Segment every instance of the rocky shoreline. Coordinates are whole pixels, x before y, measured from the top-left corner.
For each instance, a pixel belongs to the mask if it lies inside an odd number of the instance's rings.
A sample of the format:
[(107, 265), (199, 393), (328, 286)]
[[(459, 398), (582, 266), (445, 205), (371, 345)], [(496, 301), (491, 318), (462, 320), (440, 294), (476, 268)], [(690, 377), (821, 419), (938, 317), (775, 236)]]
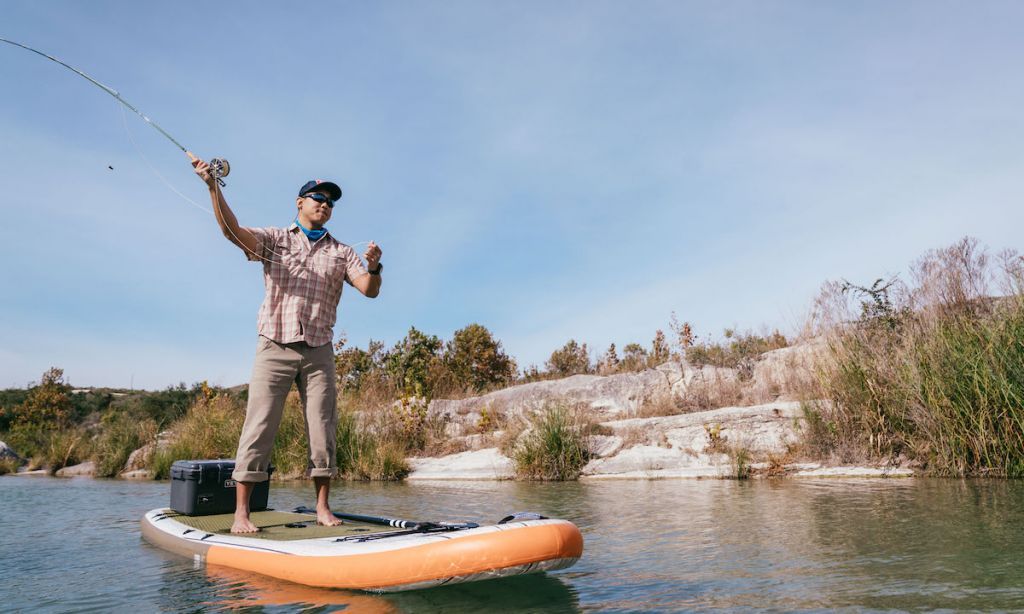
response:
[[(799, 453), (805, 417), (795, 388), (809, 375), (820, 344), (813, 342), (768, 352), (746, 374), (737, 369), (692, 366), (674, 361), (638, 372), (609, 375), (577, 375), (561, 379), (527, 383), (463, 400), (434, 400), (425, 408), (429, 418), (443, 423), (453, 453), (431, 457), (410, 457), (408, 480), (506, 480), (515, 478), (514, 461), (502, 453), (505, 428), (552, 403), (568, 404), (586, 415), (592, 424), (589, 459), (578, 477), (583, 480), (634, 479), (677, 479), (769, 477), (819, 478), (858, 477), (913, 477), (912, 468), (887, 466), (830, 466)], [(166, 433), (155, 442), (132, 453), (119, 479), (152, 479), (144, 461), (154, 448), (166, 444)], [(88, 462), (58, 470), (58, 477), (86, 477), (95, 475), (95, 466)], [(687, 403), (713, 404), (727, 399), (735, 404), (703, 410), (687, 409)], [(20, 472), (12, 475), (46, 475), (46, 470)]]
[[(505, 420), (528, 413), (552, 401), (571, 402), (598, 418), (598, 433), (591, 435), (591, 456), (580, 475), (580, 480), (639, 479), (717, 479), (758, 477), (827, 478), (860, 477), (911, 477), (915, 471), (906, 467), (878, 466), (832, 466), (799, 456), (798, 452), (804, 420), (802, 404), (792, 399), (747, 406), (734, 406), (662, 416), (634, 417), (659, 397), (684, 398), (692, 388), (704, 385), (712, 378), (716, 386), (735, 381), (738, 375), (730, 369), (695, 369), (674, 362), (638, 373), (609, 376), (588, 375), (521, 385), (479, 397), (455, 401), (443, 400), (429, 404), (428, 414), (443, 419), (456, 452), (442, 456), (410, 458), (408, 480), (507, 480), (516, 478), (514, 463), (497, 444), (503, 434), (501, 430), (480, 431), (480, 423), (500, 413)], [(119, 479), (152, 479), (149, 471), (139, 467), (148, 450), (142, 448), (134, 453)], [(89, 462), (57, 470), (58, 477), (87, 477), (95, 474), (94, 464)], [(768, 389), (774, 385), (764, 381), (772, 374), (761, 369), (745, 385), (746, 390)], [(806, 349), (788, 348), (773, 359), (780, 366)], [(11, 475), (46, 475), (45, 469)]]

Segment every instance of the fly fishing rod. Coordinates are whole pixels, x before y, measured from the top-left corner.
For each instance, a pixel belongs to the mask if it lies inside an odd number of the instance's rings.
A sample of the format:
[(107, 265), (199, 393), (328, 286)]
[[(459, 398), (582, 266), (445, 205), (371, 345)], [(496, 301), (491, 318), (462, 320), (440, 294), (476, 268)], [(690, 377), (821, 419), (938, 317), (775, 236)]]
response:
[[(82, 71), (50, 55), (21, 43), (0, 37), (0, 42), (6, 43), (34, 53), (58, 64), (77, 74), (115, 98), (118, 102), (135, 113), (180, 149), (192, 160), (196, 160), (195, 155), (175, 139), (166, 131), (121, 96), (119, 92), (101, 83)], [(230, 165), (226, 159), (218, 158), (212, 158), (209, 163), (211, 174), (222, 187), (226, 185), (222, 178), (228, 176), (230, 172)]]

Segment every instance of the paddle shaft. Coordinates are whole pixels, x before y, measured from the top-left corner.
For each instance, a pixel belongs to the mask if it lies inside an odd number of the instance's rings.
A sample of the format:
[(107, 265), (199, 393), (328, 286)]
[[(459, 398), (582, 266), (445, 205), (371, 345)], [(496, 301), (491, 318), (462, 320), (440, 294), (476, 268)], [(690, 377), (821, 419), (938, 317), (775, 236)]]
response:
[[(473, 523), (451, 524), (442, 524), (431, 522), (415, 521), (346, 513), (336, 512), (332, 512), (334, 516), (341, 519), (415, 530), (445, 529), (472, 528), (479, 526)], [(296, 513), (316, 513), (316, 510), (303, 506), (294, 509)]]

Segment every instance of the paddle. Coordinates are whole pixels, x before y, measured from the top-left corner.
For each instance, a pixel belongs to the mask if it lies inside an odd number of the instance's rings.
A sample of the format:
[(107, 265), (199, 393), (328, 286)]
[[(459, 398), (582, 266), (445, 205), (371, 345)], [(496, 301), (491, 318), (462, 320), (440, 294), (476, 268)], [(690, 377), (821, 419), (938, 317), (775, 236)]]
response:
[[(333, 512), (334, 516), (341, 519), (382, 525), (419, 531), (455, 530), (476, 528), (480, 525), (474, 523), (441, 523), (395, 519), (364, 515)], [(294, 513), (309, 514), (315, 514), (316, 510), (305, 506), (301, 506), (294, 509)]]

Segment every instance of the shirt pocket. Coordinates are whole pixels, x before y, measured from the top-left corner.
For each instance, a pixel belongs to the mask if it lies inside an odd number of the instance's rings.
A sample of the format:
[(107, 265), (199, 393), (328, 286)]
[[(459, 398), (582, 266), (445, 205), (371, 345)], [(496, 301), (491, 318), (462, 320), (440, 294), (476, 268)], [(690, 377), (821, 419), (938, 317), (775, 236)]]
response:
[(343, 282), (346, 270), (347, 260), (343, 255), (337, 252), (324, 252), (316, 256), (317, 273), (322, 275), (324, 284), (330, 292), (336, 292)]

